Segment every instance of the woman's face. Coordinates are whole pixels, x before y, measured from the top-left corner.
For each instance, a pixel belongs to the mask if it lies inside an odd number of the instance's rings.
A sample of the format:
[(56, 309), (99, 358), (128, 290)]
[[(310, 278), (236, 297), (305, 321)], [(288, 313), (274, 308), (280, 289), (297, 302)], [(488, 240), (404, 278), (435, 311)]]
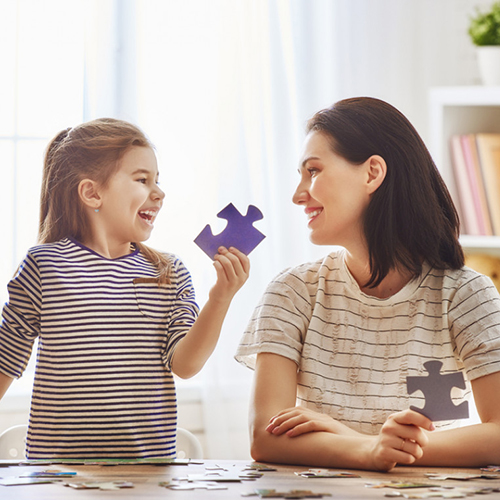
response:
[(363, 215), (368, 205), (370, 196), (369, 181), (369, 160), (361, 165), (352, 164), (332, 151), (327, 134), (313, 131), (306, 137), (299, 167), (300, 181), (292, 200), (295, 204), (303, 206), (307, 217), (311, 242), (320, 245), (340, 245), (348, 248), (353, 245), (364, 241), (362, 226)]

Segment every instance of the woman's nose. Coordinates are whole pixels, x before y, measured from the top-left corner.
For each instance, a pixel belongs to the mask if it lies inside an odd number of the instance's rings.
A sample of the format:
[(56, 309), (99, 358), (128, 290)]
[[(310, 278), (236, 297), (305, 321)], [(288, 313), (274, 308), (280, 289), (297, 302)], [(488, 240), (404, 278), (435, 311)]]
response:
[(293, 203), (299, 205), (306, 203), (307, 200), (309, 196), (308, 190), (307, 189), (303, 182), (300, 182), (292, 198)]

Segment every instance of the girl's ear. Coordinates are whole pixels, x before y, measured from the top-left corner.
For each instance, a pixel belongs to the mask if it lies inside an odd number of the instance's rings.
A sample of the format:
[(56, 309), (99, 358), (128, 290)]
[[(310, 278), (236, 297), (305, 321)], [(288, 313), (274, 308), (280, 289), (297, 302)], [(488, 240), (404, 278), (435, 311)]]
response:
[(385, 160), (381, 156), (377, 155), (372, 155), (367, 161), (367, 171), (368, 175), (367, 186), (369, 194), (373, 194), (380, 186), (384, 180), (386, 176), (387, 170), (387, 166)]
[(89, 179), (83, 179), (78, 186), (78, 193), (80, 198), (84, 205), (95, 210), (99, 208), (102, 202), (101, 198), (96, 181)]

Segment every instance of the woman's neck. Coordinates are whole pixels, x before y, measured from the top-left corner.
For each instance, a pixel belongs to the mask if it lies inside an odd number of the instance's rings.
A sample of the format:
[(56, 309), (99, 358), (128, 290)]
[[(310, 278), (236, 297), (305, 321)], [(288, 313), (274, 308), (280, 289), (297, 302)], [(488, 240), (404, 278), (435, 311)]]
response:
[(365, 285), (369, 280), (371, 275), (367, 251), (364, 256), (359, 254), (355, 255), (347, 250), (346, 255), (346, 264), (351, 274), (358, 284), (362, 292), (368, 295), (383, 299), (393, 296), (406, 286), (406, 285), (413, 277), (411, 273), (407, 271), (402, 271), (398, 269), (391, 269), (381, 283), (374, 287), (366, 287)]

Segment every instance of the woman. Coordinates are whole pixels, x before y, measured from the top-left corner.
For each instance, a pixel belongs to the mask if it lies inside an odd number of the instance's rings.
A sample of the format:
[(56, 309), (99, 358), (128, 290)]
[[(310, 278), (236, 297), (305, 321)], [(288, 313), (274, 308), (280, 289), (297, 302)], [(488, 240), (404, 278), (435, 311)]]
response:
[[(302, 464), (312, 466), (388, 470), (398, 464), (476, 466), (500, 462), (500, 398), (492, 397), (500, 391), (500, 296), (489, 279), (465, 267), (459, 240), (459, 220), (449, 194), (419, 134), (402, 114), (387, 103), (370, 97), (343, 100), (315, 115), (308, 124), (304, 150), (299, 167), (300, 181), (292, 201), (304, 207), (313, 244), (343, 246), (319, 261), (284, 271), (270, 284), (254, 314), (238, 348), (236, 359), (255, 370), (250, 417), (252, 457), (256, 460)], [(455, 429), (454, 422), (439, 423), (440, 431), (434, 433), (434, 424), (423, 415), (410, 409), (405, 377), (425, 375), (424, 362), (437, 359), (443, 363), (442, 373), (463, 370), (468, 389), (453, 401), (457, 405), (473, 392), (482, 424)]]

